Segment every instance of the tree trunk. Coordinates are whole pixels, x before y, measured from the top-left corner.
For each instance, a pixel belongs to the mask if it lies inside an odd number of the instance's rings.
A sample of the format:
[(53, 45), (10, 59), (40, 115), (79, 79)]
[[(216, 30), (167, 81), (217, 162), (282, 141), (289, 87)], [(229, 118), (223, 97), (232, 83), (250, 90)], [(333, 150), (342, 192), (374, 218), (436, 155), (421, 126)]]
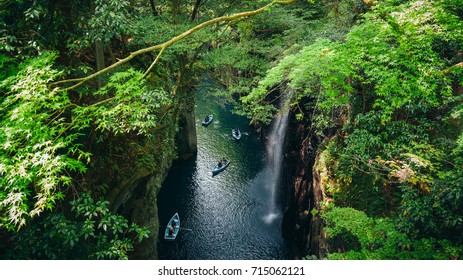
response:
[(149, 0), (150, 4), (153, 14), (154, 17), (156, 17), (160, 14), (159, 13), (156, 8), (155, 5), (154, 0), (150, 0), (150, 2)]
[[(97, 68), (97, 72), (105, 68), (104, 57), (104, 49), (103, 44), (101, 40), (96, 40), (95, 43), (96, 63)], [(97, 80), (98, 84), (98, 88), (101, 88), (103, 85), (102, 77), (98, 77)]]
[(49, 24), (51, 26), (53, 26), (55, 10), (55, 2), (56, 1), (52, 0), (48, 2), (48, 14), (50, 15), (50, 19)]
[(191, 17), (191, 21), (198, 21), (199, 19), (199, 8), (201, 4), (202, 1), (201, 0), (197, 0), (194, 6), (193, 13), (192, 11)]
[(112, 65), (113, 64), (117, 62), (116, 59), (116, 58), (113, 51), (112, 50), (111, 45), (108, 45), (107, 50), (110, 55)]
[(179, 15), (180, 11), (181, 0), (171, 0), (171, 12), (174, 19), (174, 21), (176, 21), (176, 17)]

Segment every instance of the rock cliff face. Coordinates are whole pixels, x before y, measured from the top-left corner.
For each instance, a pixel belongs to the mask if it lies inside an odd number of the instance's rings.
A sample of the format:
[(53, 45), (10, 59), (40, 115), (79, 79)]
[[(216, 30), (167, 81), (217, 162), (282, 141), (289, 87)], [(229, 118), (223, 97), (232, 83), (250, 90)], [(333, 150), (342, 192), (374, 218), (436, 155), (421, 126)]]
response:
[(120, 184), (109, 192), (108, 196), (112, 209), (129, 219), (129, 223), (134, 223), (147, 228), (150, 232), (150, 237), (135, 246), (134, 250), (130, 255), (130, 259), (157, 259), (157, 244), (159, 229), (159, 225), (157, 203), (157, 196), (163, 181), (172, 163), (172, 159), (165, 158), (165, 160), (158, 163), (158, 167), (156, 171), (138, 173)]
[(320, 208), (320, 203), (325, 200), (324, 181), (324, 164), (317, 149), (322, 139), (312, 134), (309, 125), (292, 122), (290, 127), (289, 134), (290, 137), (288, 151), (288, 162), (290, 162), (289, 173), (293, 175), (289, 177), (289, 182), (292, 198), (291, 205), (287, 212), (287, 220), (292, 220), (293, 230), (293, 238), (294, 242), (293, 247), (296, 258), (301, 258), (307, 256), (314, 256), (319, 259), (325, 258), (328, 247), (326, 240), (326, 235), (323, 229), (323, 224), (320, 217), (317, 213)]
[(316, 151), (314, 163), (312, 170), (312, 185), (309, 191), (313, 193), (313, 205), (311, 217), (307, 238), (308, 242), (307, 246), (309, 255), (313, 255), (320, 259), (324, 259), (329, 251), (328, 238), (326, 233), (323, 229), (323, 224), (320, 215), (314, 213), (320, 213), (321, 203), (323, 202), (327, 202), (328, 198), (325, 193), (326, 179), (326, 175), (327, 169), (322, 157), (322, 151)]
[(194, 106), (191, 106), (180, 115), (179, 126), (179, 131), (176, 137), (177, 154), (182, 158), (186, 158), (197, 152), (197, 146), (196, 123), (194, 110)]
[[(173, 160), (176, 153), (180, 156), (189, 155), (196, 153), (197, 149), (195, 120), (194, 111), (194, 102), (189, 105), (185, 102), (182, 106), (192, 110), (185, 110), (178, 116), (179, 120), (178, 132), (175, 125), (169, 126), (163, 129), (158, 135), (147, 141), (144, 147), (139, 149), (147, 154), (140, 156), (148, 156), (149, 160), (154, 162), (153, 168), (146, 168), (146, 166), (135, 166), (138, 164), (133, 163), (133, 175), (121, 181), (113, 180), (111, 187), (106, 193), (105, 197), (109, 201), (112, 211), (122, 215), (128, 219), (130, 223), (135, 223), (140, 226), (148, 228), (150, 232), (150, 237), (144, 240), (139, 244), (135, 246), (134, 251), (128, 256), (132, 259), (157, 259), (157, 243), (160, 230), (158, 217), (157, 198), (162, 183), (167, 175)], [(171, 121), (175, 122), (175, 113)]]

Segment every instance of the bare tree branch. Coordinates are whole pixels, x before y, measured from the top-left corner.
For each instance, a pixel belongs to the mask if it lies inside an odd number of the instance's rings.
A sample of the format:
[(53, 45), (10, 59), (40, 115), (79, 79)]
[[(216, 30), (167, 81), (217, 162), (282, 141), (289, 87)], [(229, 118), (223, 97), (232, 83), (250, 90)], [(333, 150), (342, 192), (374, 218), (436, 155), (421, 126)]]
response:
[(149, 73), (155, 65), (163, 52), (165, 49), (166, 48), (162, 48), (153, 62), (150, 66), (145, 72), (142, 78), (141, 79), (141, 80), (145, 78)]
[(456, 69), (459, 68), (463, 68), (463, 62), (461, 62), (448, 68), (442, 71), (443, 74), (446, 75), (450, 74), (452, 72)]
[(71, 90), (80, 86), (86, 82), (119, 66), (126, 63), (139, 55), (154, 51), (160, 49), (160, 52), (150, 67), (145, 73), (143, 77), (146, 77), (147, 75), (159, 58), (163, 50), (184, 38), (207, 26), (220, 22), (226, 22), (259, 14), (276, 5), (287, 5), (296, 1), (294, 0), (288, 0), (284, 1), (274, 1), (256, 10), (238, 13), (227, 16), (223, 16), (215, 18), (200, 24), (169, 40), (163, 43), (133, 52), (127, 57), (91, 75), (81, 78), (58, 81), (50, 84), (55, 86), (59, 84), (77, 82), (77, 83), (66, 88), (60, 89), (62, 91)]
[(371, 7), (375, 5), (376, 5), (376, 1), (374, 0), (363, 0), (363, 3), (369, 7)]

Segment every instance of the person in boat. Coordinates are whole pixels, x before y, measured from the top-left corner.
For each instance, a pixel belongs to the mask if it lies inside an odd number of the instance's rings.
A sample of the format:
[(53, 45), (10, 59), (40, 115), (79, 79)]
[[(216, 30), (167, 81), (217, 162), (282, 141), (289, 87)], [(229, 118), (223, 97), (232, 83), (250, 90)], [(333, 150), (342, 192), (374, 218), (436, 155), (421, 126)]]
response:
[(168, 231), (169, 236), (173, 236), (174, 234), (174, 228), (171, 226), (169, 226), (169, 233)]
[(172, 226), (174, 229), (176, 225), (176, 221), (174, 219), (172, 222)]
[(224, 157), (222, 160), (222, 164), (225, 165), (226, 165), (227, 161)]
[(221, 168), (222, 166), (222, 161), (219, 161), (217, 165), (218, 168)]

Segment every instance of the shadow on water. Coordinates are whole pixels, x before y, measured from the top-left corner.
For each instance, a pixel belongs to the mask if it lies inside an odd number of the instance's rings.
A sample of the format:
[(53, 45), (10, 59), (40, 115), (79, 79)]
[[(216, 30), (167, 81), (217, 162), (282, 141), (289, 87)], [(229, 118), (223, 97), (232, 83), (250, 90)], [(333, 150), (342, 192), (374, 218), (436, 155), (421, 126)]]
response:
[[(198, 154), (190, 159), (176, 161), (165, 181), (159, 195), (158, 203), (160, 224), (164, 227), (175, 212), (179, 213), (182, 227), (192, 229), (192, 231), (182, 231), (174, 242), (160, 238), (158, 254), (160, 259), (291, 259), (292, 255), (289, 244), (283, 237), (281, 226), (282, 218), (282, 208), (273, 202), (276, 194), (269, 186), (270, 170), (267, 165), (265, 148), (258, 136), (249, 126), (247, 118), (231, 114), (231, 106), (224, 106), (204, 94), (200, 89), (197, 102), (196, 117), (198, 144)], [(212, 177), (211, 170), (222, 157), (231, 160), (231, 164), (222, 172)], [(243, 134), (240, 142), (235, 142), (231, 136), (231, 130), (237, 126)], [(214, 121), (207, 127), (200, 125), (203, 118), (211, 112), (214, 116)], [(273, 212), (269, 212), (269, 205), (271, 208)]]

